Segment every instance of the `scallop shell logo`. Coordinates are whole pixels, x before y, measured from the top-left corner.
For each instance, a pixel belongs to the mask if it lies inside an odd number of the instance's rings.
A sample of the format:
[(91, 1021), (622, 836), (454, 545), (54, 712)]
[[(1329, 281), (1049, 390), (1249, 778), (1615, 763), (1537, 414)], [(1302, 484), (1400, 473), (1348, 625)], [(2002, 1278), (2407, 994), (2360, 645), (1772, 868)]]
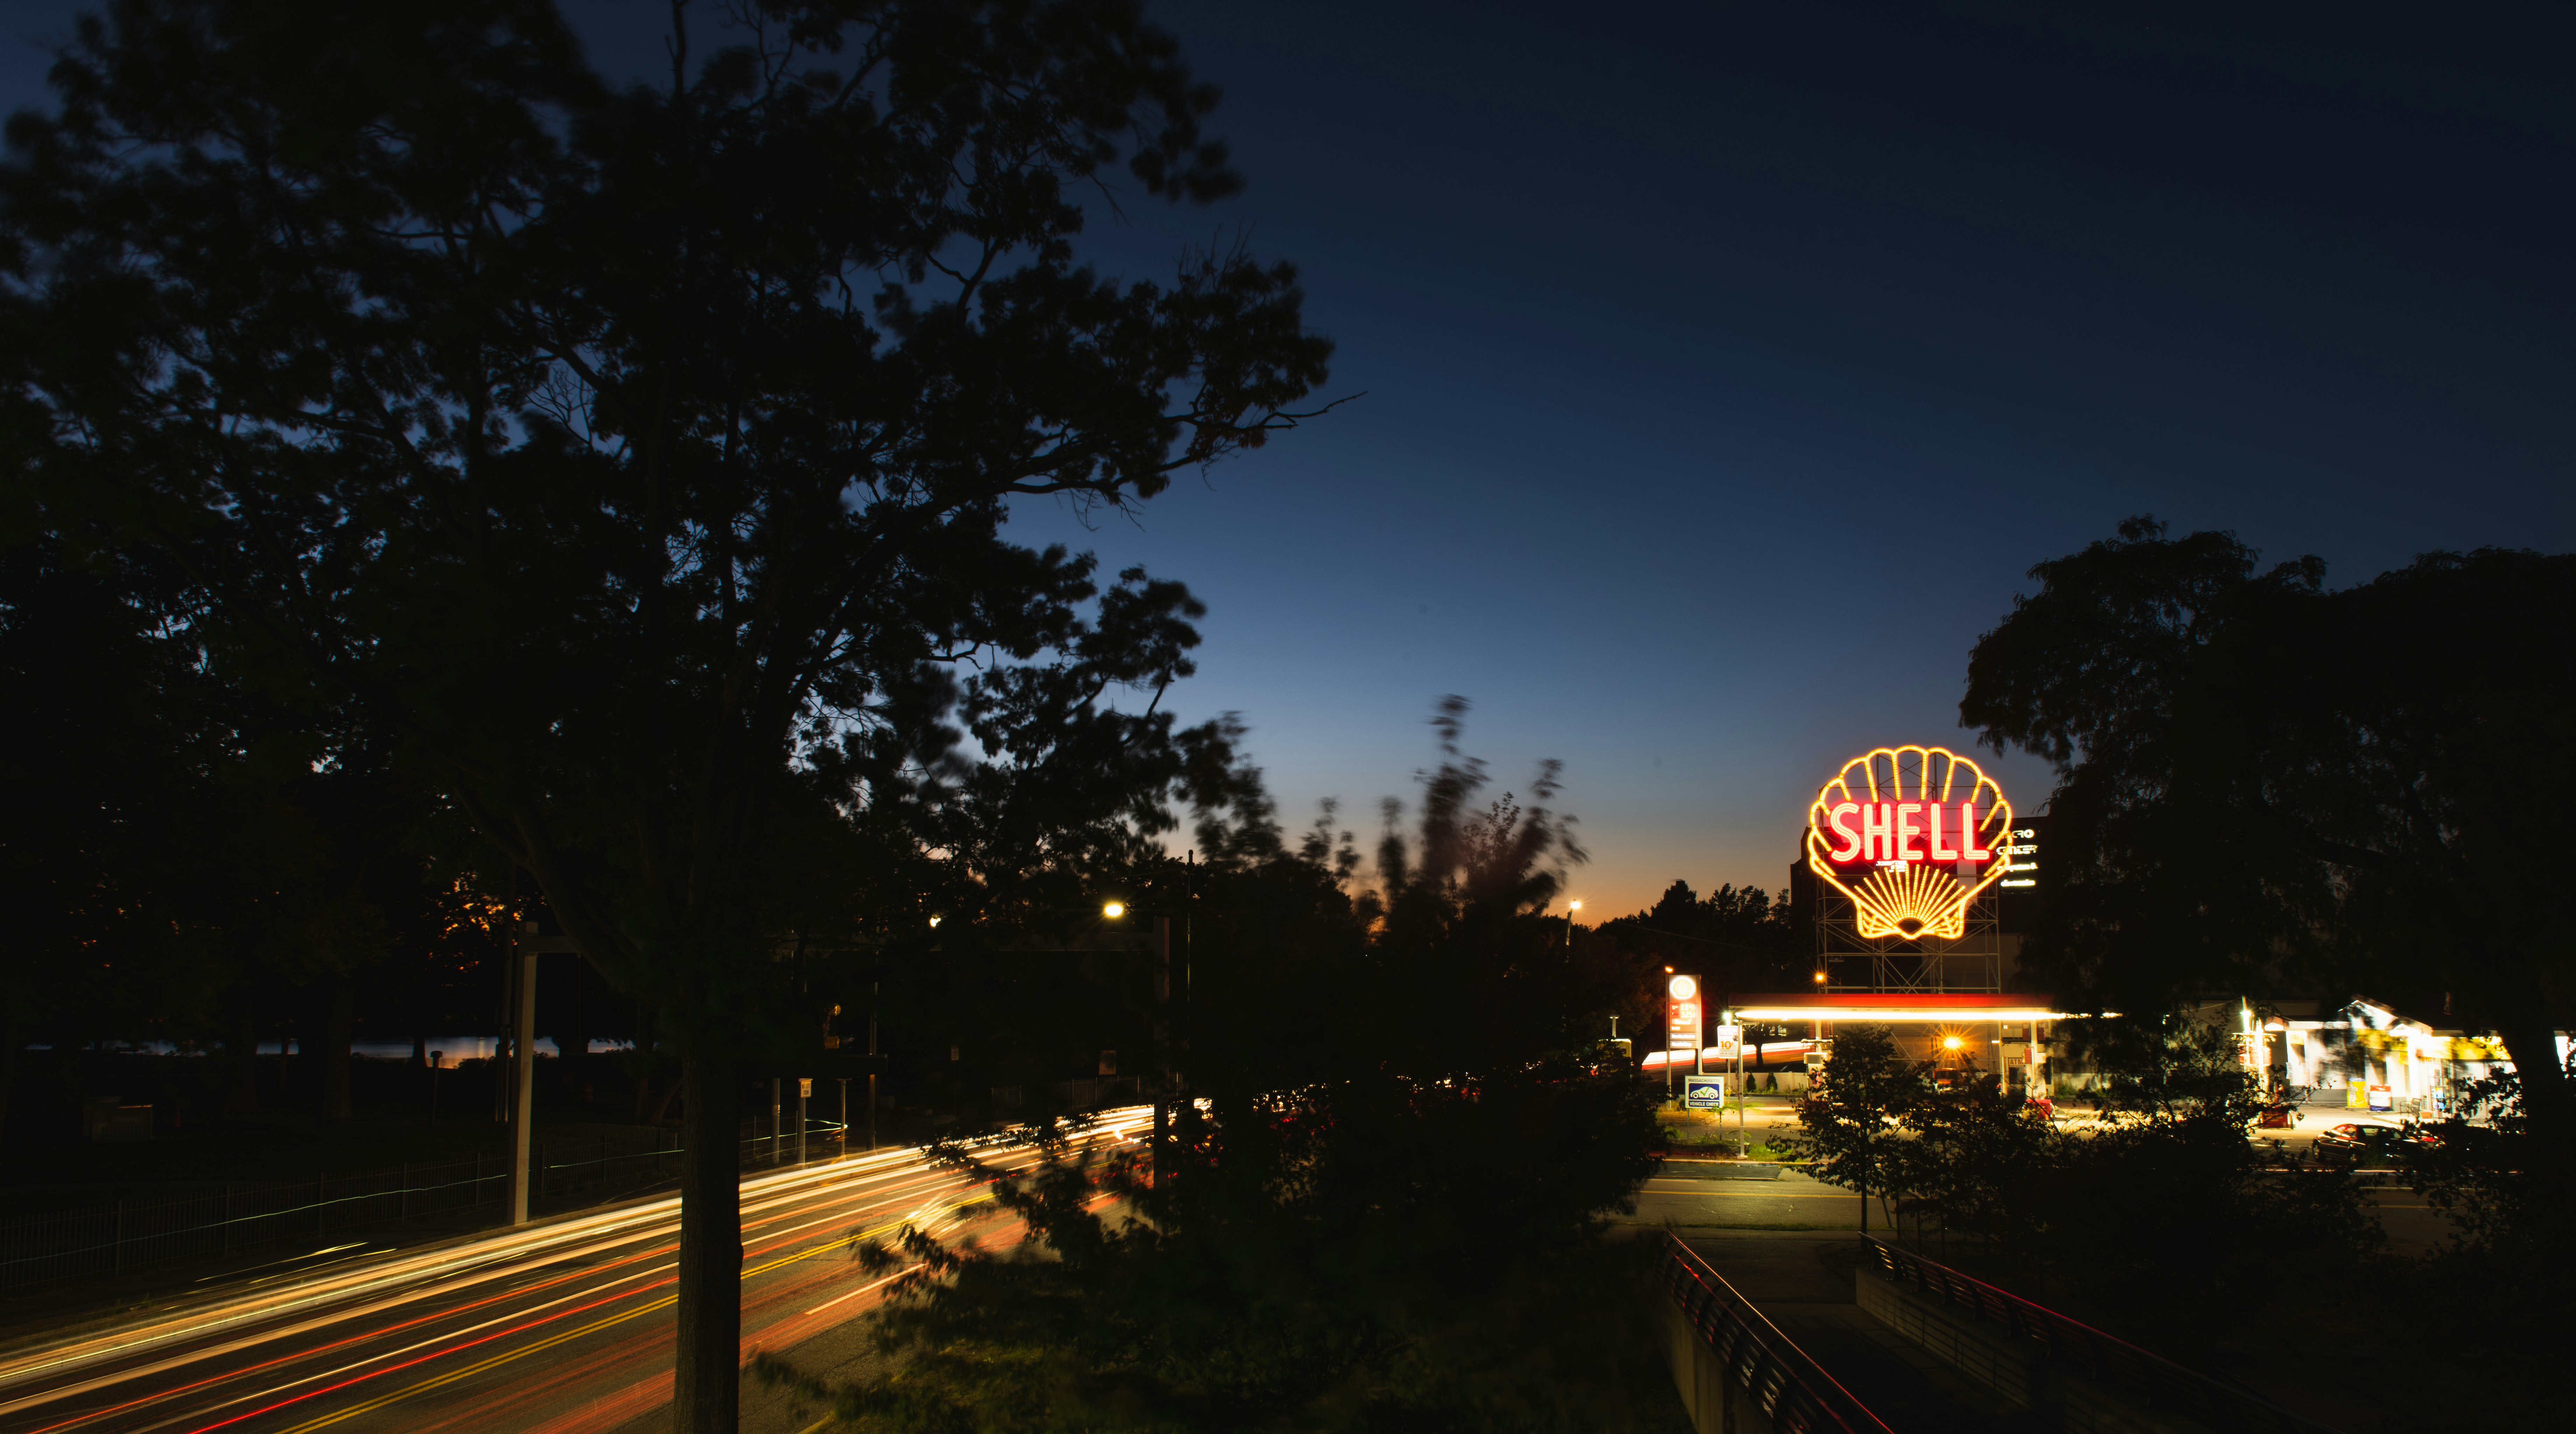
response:
[(1860, 937), (1957, 939), (1964, 933), (1967, 907), (2005, 875), (2012, 809), (1996, 783), (1972, 760), (1935, 746), (1881, 747), (1853, 760), (1821, 788), (1810, 810), (1805, 846), (1809, 868), (1854, 903)]

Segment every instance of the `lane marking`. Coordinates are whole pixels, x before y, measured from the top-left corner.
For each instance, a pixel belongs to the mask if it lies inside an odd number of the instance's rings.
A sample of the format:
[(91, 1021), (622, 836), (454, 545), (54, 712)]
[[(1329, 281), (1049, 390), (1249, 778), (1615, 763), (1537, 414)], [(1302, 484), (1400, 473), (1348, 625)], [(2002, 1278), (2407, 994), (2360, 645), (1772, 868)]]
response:
[(857, 1296), (878, 1288), (918, 1269), (920, 1264), (908, 1268), (847, 1292), (801, 1312), (806, 1317), (816, 1314)]

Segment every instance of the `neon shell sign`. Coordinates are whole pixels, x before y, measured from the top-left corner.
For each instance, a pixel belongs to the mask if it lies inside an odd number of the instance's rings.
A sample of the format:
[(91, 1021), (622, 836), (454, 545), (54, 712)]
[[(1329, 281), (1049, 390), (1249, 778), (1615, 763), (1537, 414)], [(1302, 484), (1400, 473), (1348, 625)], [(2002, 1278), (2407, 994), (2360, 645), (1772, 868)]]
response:
[(2013, 810), (1997, 785), (1974, 761), (1938, 747), (1878, 748), (1851, 761), (1821, 788), (1810, 810), (1805, 845), (1809, 868), (1855, 904), (1859, 936), (1956, 939), (1963, 934), (1968, 904), (2005, 876)]

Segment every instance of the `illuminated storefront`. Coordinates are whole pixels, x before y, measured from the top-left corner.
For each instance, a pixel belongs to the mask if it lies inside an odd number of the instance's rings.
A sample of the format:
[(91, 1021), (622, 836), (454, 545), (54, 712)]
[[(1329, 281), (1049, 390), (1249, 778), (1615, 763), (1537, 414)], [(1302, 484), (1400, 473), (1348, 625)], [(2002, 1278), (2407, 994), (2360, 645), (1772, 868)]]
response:
[[(2359, 997), (2329, 1011), (2316, 1002), (2281, 1001), (2244, 1004), (2256, 1029), (2251, 1061), (2266, 1072), (2266, 1081), (2310, 1089), (2312, 1103), (2331, 1103), (2398, 1116), (2447, 1114), (2468, 1084), (2511, 1068), (2508, 1055), (2500, 1040), (2406, 1016), (2384, 1002)], [(2564, 1060), (2567, 1042), (2561, 1037), (2559, 1056)]]

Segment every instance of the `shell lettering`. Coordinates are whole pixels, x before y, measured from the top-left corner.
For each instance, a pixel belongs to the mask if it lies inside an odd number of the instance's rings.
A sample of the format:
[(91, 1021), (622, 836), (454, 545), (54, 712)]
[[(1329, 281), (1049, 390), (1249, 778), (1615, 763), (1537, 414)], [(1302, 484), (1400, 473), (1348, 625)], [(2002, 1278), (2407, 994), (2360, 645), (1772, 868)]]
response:
[(1995, 782), (1972, 760), (1938, 747), (1879, 748), (1850, 762), (1821, 788), (1810, 810), (1805, 846), (1809, 868), (1854, 903), (1860, 937), (1957, 938), (1963, 935), (1968, 904), (2004, 876), (2013, 852), (2013, 809)]

